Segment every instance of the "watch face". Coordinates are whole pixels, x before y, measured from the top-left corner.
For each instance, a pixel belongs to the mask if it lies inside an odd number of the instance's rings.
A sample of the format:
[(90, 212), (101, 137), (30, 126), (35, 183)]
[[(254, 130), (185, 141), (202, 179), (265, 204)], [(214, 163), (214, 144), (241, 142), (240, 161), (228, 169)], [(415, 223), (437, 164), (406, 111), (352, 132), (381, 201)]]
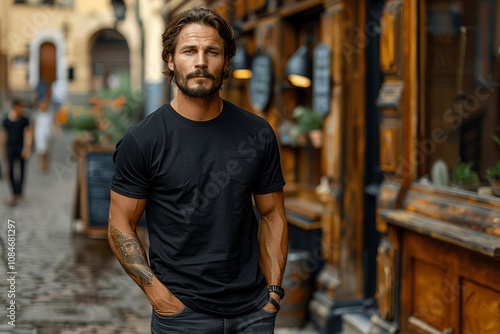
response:
[(282, 287), (274, 285), (270, 285), (272, 286), (269, 286), (269, 291), (277, 293), (280, 297), (281, 298), (285, 297), (284, 296), (284, 289)]

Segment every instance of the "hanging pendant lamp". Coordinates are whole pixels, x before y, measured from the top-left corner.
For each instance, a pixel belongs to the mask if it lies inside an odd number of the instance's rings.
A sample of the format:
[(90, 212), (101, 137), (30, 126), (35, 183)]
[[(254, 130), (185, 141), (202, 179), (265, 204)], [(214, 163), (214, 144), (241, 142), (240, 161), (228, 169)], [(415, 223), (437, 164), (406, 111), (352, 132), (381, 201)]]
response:
[(309, 49), (307, 45), (302, 45), (291, 57), (288, 62), (285, 73), (287, 78), (291, 84), (297, 87), (306, 88), (311, 86), (312, 70), (312, 65), (309, 56)]
[(251, 66), (250, 62), (250, 58), (246, 52), (245, 43), (242, 41), (238, 41), (238, 46), (235, 55), (232, 60), (232, 65), (233, 69), (232, 74), (233, 77), (239, 79), (248, 79), (252, 77), (252, 72), (250, 68)]

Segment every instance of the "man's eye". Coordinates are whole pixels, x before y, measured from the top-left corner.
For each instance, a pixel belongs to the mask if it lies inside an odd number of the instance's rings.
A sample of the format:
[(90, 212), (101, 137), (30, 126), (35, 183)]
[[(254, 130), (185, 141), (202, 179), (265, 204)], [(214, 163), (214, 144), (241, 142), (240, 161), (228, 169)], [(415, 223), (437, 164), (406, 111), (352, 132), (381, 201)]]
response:
[(194, 52), (194, 50), (190, 49), (186, 50), (182, 53), (189, 54), (193, 54)]

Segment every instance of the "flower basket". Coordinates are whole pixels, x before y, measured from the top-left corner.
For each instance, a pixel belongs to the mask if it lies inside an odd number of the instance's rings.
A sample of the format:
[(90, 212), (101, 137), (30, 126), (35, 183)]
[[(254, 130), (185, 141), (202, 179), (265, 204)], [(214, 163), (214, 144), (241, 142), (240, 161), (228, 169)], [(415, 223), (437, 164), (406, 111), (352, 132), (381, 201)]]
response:
[(121, 139), (131, 124), (138, 121), (142, 104), (142, 94), (133, 94), (130, 88), (128, 74), (120, 72), (116, 75), (118, 79), (118, 85), (113, 89), (106, 89), (98, 91), (96, 95), (92, 96), (89, 100), (89, 104), (85, 105), (80, 105), (63, 108), (57, 115), (57, 119), (65, 128), (83, 133), (88, 137), (89, 142), (95, 145), (115, 145), (119, 139)]

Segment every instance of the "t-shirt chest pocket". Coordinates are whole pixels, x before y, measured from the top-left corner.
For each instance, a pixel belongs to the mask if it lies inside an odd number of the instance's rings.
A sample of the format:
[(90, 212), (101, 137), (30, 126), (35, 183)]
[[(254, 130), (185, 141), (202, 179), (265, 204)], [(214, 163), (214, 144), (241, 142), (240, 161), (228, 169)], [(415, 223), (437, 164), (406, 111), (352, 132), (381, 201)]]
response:
[(226, 171), (228, 175), (230, 180), (249, 187), (257, 178), (259, 173), (259, 157), (257, 153), (252, 152), (230, 151), (226, 151)]

